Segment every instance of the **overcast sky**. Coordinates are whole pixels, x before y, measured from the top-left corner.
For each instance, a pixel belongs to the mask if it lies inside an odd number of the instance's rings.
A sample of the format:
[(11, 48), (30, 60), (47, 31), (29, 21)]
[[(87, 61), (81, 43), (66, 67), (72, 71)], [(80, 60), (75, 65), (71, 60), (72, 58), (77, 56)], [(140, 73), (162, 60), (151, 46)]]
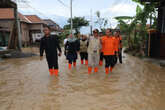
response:
[[(133, 2), (131, 1), (133, 0), (73, 0), (73, 16), (84, 16), (88, 18), (89, 18), (90, 14), (90, 10), (92, 10), (94, 19), (95, 13), (96, 11), (100, 11), (102, 17), (106, 17), (110, 21), (112, 26), (116, 26), (116, 22), (113, 18), (116, 16), (134, 16), (136, 12), (136, 8), (137, 4)], [(63, 20), (62, 19), (62, 17), (66, 18), (70, 17), (70, 11), (69, 7), (70, 3), (70, 0), (60, 0), (66, 5), (64, 5), (57, 0), (28, 0), (30, 5), (30, 6), (26, 5), (20, 5), (20, 11), (24, 14), (38, 14), (43, 17), (46, 18), (52, 18), (56, 20), (57, 16), (61, 16), (61, 17), (57, 19), (57, 24), (59, 21), (59, 24), (62, 23), (64, 24), (67, 22)], [(26, 8), (21, 8), (24, 7)], [(29, 7), (31, 6), (31, 8)], [(61, 18), (61, 22), (60, 21)]]

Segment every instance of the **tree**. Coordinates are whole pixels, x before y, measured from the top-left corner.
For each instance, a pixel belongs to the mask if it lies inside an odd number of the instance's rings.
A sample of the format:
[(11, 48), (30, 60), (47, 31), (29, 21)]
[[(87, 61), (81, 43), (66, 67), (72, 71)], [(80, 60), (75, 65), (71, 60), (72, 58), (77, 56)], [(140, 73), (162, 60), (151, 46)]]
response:
[(105, 28), (108, 24), (108, 20), (104, 18), (101, 17), (101, 15), (100, 11), (97, 11), (96, 13), (97, 19), (95, 23), (99, 25), (100, 30), (104, 30)]
[[(90, 25), (89, 24), (89, 21), (84, 18), (86, 17), (74, 17), (73, 20), (73, 28), (75, 31), (77, 35), (80, 31), (81, 27), (86, 26)], [(68, 30), (69, 30), (71, 26), (71, 19), (69, 18), (67, 22), (69, 23), (63, 27), (65, 28), (63, 29)]]
[(128, 37), (127, 41), (129, 50), (130, 49), (133, 49), (133, 44), (131, 40), (131, 34), (134, 29), (135, 29), (136, 25), (136, 19), (135, 21), (134, 17), (126, 16), (118, 16), (120, 17), (115, 17), (115, 19), (119, 22), (118, 26), (123, 33), (127, 36), (128, 36), (127, 39)]

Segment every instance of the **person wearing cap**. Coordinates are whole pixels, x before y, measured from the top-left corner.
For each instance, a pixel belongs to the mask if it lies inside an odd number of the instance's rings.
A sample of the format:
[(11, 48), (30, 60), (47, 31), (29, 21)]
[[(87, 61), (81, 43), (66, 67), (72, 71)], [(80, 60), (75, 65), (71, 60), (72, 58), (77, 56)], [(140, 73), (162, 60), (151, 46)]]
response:
[(117, 51), (116, 44), (116, 40), (114, 36), (113, 37), (111, 29), (107, 29), (106, 31), (106, 35), (103, 37), (102, 38), (101, 43), (102, 41), (103, 52), (105, 60), (105, 70), (106, 74), (109, 74), (109, 70), (111, 73), (113, 68), (114, 68), (116, 61), (115, 56), (116, 58)]
[(93, 32), (93, 37), (92, 35), (89, 39), (88, 52), (88, 74), (91, 74), (92, 70), (93, 67), (94, 71), (94, 72), (98, 72), (98, 68), (99, 62), (100, 57), (101, 45), (99, 34), (98, 28), (97, 30), (96, 28)]
[(84, 59), (85, 61), (85, 65), (88, 65), (88, 52), (87, 52), (89, 41), (88, 43), (87, 36), (83, 35), (82, 34), (80, 41), (80, 54), (81, 60), (81, 64), (84, 64)]
[(72, 34), (70, 35), (69, 36), (69, 37), (65, 45), (66, 52), (66, 56), (68, 61), (68, 66), (70, 70), (72, 67), (72, 63), (75, 68), (76, 66), (77, 54), (80, 48), (79, 43), (77, 38), (75, 38)]
[[(50, 75), (54, 75), (58, 76), (58, 56), (61, 56), (62, 51), (61, 50), (59, 43), (59, 42), (56, 35), (55, 36), (51, 35), (50, 34), (50, 28), (48, 27), (44, 27), (44, 34), (45, 34), (43, 38), (41, 39), (40, 44), (40, 60), (43, 60), (43, 56), (44, 52), (46, 53), (46, 57), (48, 64)], [(59, 52), (59, 54), (57, 54), (57, 53), (57, 48)]]

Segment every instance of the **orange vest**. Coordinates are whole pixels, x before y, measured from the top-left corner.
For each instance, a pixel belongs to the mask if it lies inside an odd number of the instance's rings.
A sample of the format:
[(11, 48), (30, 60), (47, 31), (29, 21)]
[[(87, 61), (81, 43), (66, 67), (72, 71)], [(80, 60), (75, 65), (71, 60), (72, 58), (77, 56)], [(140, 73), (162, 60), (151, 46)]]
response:
[(111, 37), (104, 36), (103, 38), (102, 36), (102, 46), (103, 54), (106, 55), (115, 55), (116, 47), (116, 41), (115, 37), (111, 36)]

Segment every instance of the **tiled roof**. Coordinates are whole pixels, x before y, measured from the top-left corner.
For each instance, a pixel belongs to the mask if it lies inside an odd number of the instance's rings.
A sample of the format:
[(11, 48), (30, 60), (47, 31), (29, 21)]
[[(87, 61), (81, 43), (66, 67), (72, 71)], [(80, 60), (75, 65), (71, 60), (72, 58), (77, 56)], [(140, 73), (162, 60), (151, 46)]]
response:
[(30, 23), (44, 23), (44, 21), (42, 19), (35, 15), (26, 15), (24, 16), (32, 22)]
[(12, 8), (0, 8), (0, 19), (14, 19), (14, 9)]
[(18, 13), (18, 15), (20, 19), (22, 22), (31, 23), (31, 21), (25, 16), (20, 13)]

